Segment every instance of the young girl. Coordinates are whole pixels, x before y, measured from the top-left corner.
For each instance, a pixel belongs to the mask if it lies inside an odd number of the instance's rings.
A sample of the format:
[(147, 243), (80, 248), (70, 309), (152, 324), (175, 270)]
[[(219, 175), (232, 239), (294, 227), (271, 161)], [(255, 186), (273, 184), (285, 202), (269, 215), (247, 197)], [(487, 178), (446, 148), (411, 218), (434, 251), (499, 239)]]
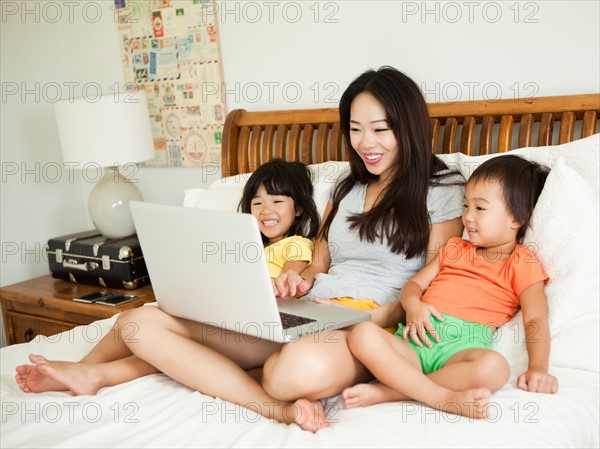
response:
[[(307, 267), (312, 258), (313, 241), (318, 231), (319, 217), (313, 198), (313, 188), (308, 167), (299, 162), (287, 162), (280, 159), (274, 159), (257, 168), (247, 181), (240, 204), (243, 213), (251, 213), (257, 219), (262, 237), (271, 277), (273, 280), (290, 270), (299, 273)], [(274, 284), (275, 294), (279, 293)]]
[[(379, 384), (360, 384), (345, 390), (342, 395), (348, 408), (390, 401), (415, 399), (435, 408), (476, 418), (485, 418), (490, 393), (501, 388), (509, 379), (509, 366), (504, 357), (491, 349), (492, 332), (511, 318), (522, 307), (529, 360), (529, 369), (518, 378), (517, 387), (534, 392), (555, 393), (558, 387), (556, 378), (548, 373), (550, 341), (544, 285), (548, 277), (531, 250), (518, 242), (524, 234), (547, 175), (540, 166), (517, 156), (507, 155), (488, 160), (475, 170), (467, 184), (464, 200), (463, 222), (470, 239), (451, 238), (442, 249), (439, 256), (415, 275), (402, 289), (400, 301), (407, 314), (407, 326), (400, 324), (394, 336), (367, 322), (357, 325), (348, 337), (351, 352), (383, 383)], [(406, 345), (407, 335), (413, 340)], [(433, 345), (427, 333), (436, 341)]]
[[(299, 162), (286, 162), (280, 159), (275, 159), (260, 166), (247, 181), (240, 204), (243, 213), (250, 213), (257, 219), (265, 248), (265, 252), (272, 280), (292, 270), (298, 273), (307, 267), (312, 258), (313, 242), (318, 230), (319, 216), (313, 198), (313, 188), (308, 167)], [(96, 355), (106, 349), (114, 351), (116, 345), (111, 344), (112, 331), (80, 362), (49, 361), (40, 355), (30, 355), (30, 361), (35, 365), (21, 365), (16, 368), (16, 381), (23, 392), (65, 391), (70, 390), (74, 395), (94, 394), (102, 387), (119, 384), (156, 371), (153, 367), (127, 353), (114, 357), (110, 363), (98, 363)], [(285, 417), (290, 420), (298, 420), (315, 410), (316, 418), (309, 420), (326, 424), (323, 418), (318, 418), (323, 414), (322, 405), (301, 400), (285, 408)], [(118, 331), (124, 323), (131, 322), (126, 318), (127, 313), (123, 311), (114, 328)], [(169, 352), (178, 353), (178, 344), (169, 345)]]

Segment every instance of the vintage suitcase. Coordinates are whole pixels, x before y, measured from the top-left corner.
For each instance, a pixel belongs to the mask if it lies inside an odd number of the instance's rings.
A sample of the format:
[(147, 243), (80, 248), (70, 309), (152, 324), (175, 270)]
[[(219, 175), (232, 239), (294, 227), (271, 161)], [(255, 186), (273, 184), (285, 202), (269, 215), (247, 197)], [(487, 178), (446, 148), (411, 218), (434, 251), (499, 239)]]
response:
[(49, 239), (46, 248), (50, 269), (53, 277), (67, 280), (72, 282), (98, 285), (103, 287), (133, 289), (150, 283), (150, 281), (139, 242), (136, 235), (115, 239), (109, 239), (103, 236), (98, 231), (94, 230)]

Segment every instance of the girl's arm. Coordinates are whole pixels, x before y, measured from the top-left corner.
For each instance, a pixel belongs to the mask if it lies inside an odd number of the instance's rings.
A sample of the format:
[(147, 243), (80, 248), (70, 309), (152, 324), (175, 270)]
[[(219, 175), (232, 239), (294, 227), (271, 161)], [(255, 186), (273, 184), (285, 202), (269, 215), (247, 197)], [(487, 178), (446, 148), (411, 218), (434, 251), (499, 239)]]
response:
[(544, 281), (539, 281), (526, 289), (521, 293), (520, 298), (525, 330), (526, 345), (529, 359), (528, 368), (526, 372), (520, 375), (517, 381), (517, 387), (527, 391), (546, 393), (556, 393), (558, 389), (558, 383), (557, 378), (548, 373), (548, 369), (550, 349), (550, 332), (548, 322), (548, 310), (547, 301), (544, 291)]
[(276, 278), (272, 281), (274, 290), (276, 296), (286, 296), (288, 292), (285, 287), (281, 287), (281, 291), (278, 286), (278, 285), (282, 286), (282, 284), (284, 285), (288, 278), (295, 275), (300, 277), (300, 273), (309, 265), (309, 261), (294, 260), (290, 260), (285, 263), (282, 270), (281, 274)]
[[(446, 244), (451, 237), (461, 237), (463, 229), (462, 220), (459, 216), (458, 218), (438, 223), (432, 225), (426, 255), (426, 265), (435, 259), (438, 254), (441, 247)], [(385, 305), (368, 311), (371, 313), (371, 320), (382, 327), (395, 327), (398, 323), (406, 321), (406, 313), (399, 302)]]
[[(280, 296), (303, 296), (313, 285), (317, 274), (328, 272), (331, 262), (328, 243), (325, 238), (318, 238), (315, 243), (311, 263), (304, 267), (304, 269), (299, 271), (294, 269), (286, 272), (284, 266), (284, 272), (274, 282), (275, 287)], [(328, 203), (321, 223), (323, 223), (331, 210), (331, 204)]]

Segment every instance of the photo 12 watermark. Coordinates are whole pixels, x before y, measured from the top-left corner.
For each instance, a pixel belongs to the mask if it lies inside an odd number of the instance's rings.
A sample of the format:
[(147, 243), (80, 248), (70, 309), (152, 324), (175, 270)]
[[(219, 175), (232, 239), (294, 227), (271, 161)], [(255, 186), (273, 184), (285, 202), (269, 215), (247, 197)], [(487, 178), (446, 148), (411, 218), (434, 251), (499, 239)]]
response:
[(2, 401), (2, 424), (6, 423), (11, 419), (18, 419), (23, 423), (48, 423), (52, 424), (63, 423), (73, 424), (82, 422), (91, 423), (97, 423), (104, 419), (115, 423), (128, 424), (139, 424), (139, 404), (131, 401), (125, 402), (115, 402), (108, 404), (96, 401), (82, 401), (70, 400), (62, 402), (21, 401), (23, 402), (7, 401)]
[(340, 12), (343, 2), (325, 1), (234, 1), (224, 0), (213, 2), (207, 2), (203, 8), (204, 20), (209, 21), (214, 15), (220, 23), (235, 23), (270, 24), (280, 22), (291, 24), (303, 22), (326, 24), (337, 24), (340, 20)]
[[(62, 161), (64, 162), (48, 162), (44, 163), (38, 162), (21, 162), (3, 161), (1, 165), (1, 180), (2, 184), (13, 183), (18, 182), (24, 184), (36, 183), (37, 184), (44, 183), (55, 184), (61, 182), (73, 183), (81, 181), (88, 183), (95, 184), (104, 176), (104, 166), (91, 162), (83, 164), (76, 162)], [(136, 176), (139, 170), (139, 166), (134, 163), (117, 164), (115, 163), (110, 166), (116, 169), (112, 170), (114, 183), (135, 183), (139, 182)], [(119, 177), (119, 172), (123, 175)]]
[(137, 89), (134, 83), (123, 83), (116, 82), (107, 87), (103, 88), (100, 83), (92, 81), (84, 83), (64, 81), (59, 83), (54, 81), (42, 83), (40, 82), (27, 82), (3, 81), (1, 84), (1, 94), (2, 102), (5, 103), (17, 101), (23, 103), (56, 103), (62, 100), (73, 103), (76, 99), (81, 99), (89, 103), (97, 103), (104, 95), (112, 95), (115, 102), (128, 103), (137, 103), (139, 100), (136, 95)]
[(536, 24), (540, 22), (540, 2), (504, 1), (497, 2), (481, 1), (423, 1), (419, 2), (409, 1), (402, 1), (401, 23), (431, 23), (470, 24), (480, 22), (494, 24), (501, 22), (524, 24)]
[[(256, 402), (252, 402), (241, 405), (232, 404), (224, 401), (218, 402), (203, 402), (200, 416), (202, 424), (208, 424), (213, 420), (218, 420), (219, 422), (238, 423), (255, 423), (261, 420), (265, 416), (276, 416), (275, 410), (282, 404), (275, 402), (267, 402), (260, 404)], [(291, 422), (297, 422), (302, 420), (302, 414), (306, 412), (297, 404), (292, 404), (282, 410), (284, 417)], [(335, 403), (325, 407), (325, 415), (328, 422), (333, 424), (339, 422), (336, 416), (340, 408)], [(278, 422), (273, 418), (269, 418), (269, 422)], [(318, 422), (320, 416), (314, 416)]]
[[(475, 422), (480, 420), (470, 417), (461, 416), (460, 412), (466, 412), (467, 416), (478, 405), (474, 402), (461, 404), (455, 403), (446, 404), (437, 408), (433, 408), (422, 404), (407, 402), (401, 402), (401, 410), (399, 416), (400, 421), (404, 424), (416, 421), (423, 423), (439, 423), (443, 422), (453, 424), (466, 419), (470, 422)], [(491, 423), (495, 423), (507, 419), (515, 423), (530, 424), (535, 424), (539, 423), (539, 415), (540, 407), (538, 403), (531, 401), (527, 401), (523, 403), (516, 401), (511, 403), (507, 406), (498, 402), (489, 401), (484, 407), (484, 416), (483, 421)]]
[(461, 101), (474, 101), (479, 99), (489, 101), (511, 98), (510, 99), (517, 101), (535, 97), (538, 93), (540, 89), (539, 84), (535, 82), (529, 81), (522, 82), (516, 81), (508, 85), (495, 81), (480, 82), (478, 81), (461, 81), (463, 82), (452, 81), (443, 83), (437, 81), (432, 83), (422, 82), (420, 86), (422, 92), (427, 102), (444, 102), (451, 103)]

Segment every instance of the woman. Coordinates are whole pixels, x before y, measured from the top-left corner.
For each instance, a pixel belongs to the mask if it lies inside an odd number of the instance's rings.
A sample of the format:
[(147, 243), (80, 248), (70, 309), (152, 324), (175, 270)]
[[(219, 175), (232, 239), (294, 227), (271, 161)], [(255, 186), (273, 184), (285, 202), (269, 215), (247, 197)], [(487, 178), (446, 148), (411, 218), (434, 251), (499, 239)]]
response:
[[(345, 306), (371, 309), (371, 320), (383, 327), (394, 326), (403, 319), (404, 313), (397, 301), (399, 292), (404, 283), (437, 254), (438, 249), (451, 237), (461, 235), (462, 194), (461, 177), (449, 173), (444, 164), (431, 153), (431, 129), (425, 101), (417, 85), (405, 75), (389, 66), (367, 71), (352, 82), (340, 100), (340, 124), (350, 152), (350, 174), (339, 182), (325, 211), (323, 223), (315, 244), (312, 263), (300, 273), (285, 272), (275, 281), (278, 292), (299, 296), (310, 290), (310, 297), (320, 302), (330, 302)], [(41, 392), (62, 385), (73, 392), (92, 394), (100, 388), (160, 371), (191, 388), (255, 410), (265, 416), (283, 422), (297, 422), (302, 428), (314, 431), (327, 425), (320, 399), (338, 394), (345, 388), (370, 379), (371, 375), (351, 354), (346, 343), (347, 329), (304, 337), (293, 344), (282, 345), (170, 316), (154, 307), (144, 307), (122, 313), (112, 331), (80, 363), (73, 366), (34, 357), (32, 362), (39, 366), (46, 364), (43, 370), (30, 369), (27, 376), (36, 375)], [(114, 363), (119, 363), (119, 377), (115, 378)]]

